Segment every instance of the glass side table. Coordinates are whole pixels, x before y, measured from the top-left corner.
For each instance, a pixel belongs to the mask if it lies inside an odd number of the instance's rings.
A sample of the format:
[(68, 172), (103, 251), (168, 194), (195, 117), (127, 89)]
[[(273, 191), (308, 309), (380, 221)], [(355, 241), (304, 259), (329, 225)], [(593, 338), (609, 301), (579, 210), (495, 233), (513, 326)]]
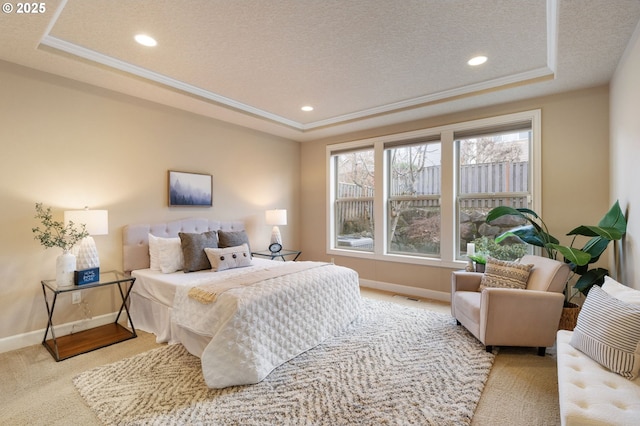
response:
[[(131, 290), (136, 279), (118, 271), (100, 272), (100, 278), (98, 282), (88, 284), (58, 287), (55, 280), (42, 280), (41, 283), (48, 316), (48, 322), (42, 343), (56, 361), (60, 361), (84, 353), (137, 337), (135, 329), (130, 316), (127, 304)], [(57, 299), (59, 295), (70, 292), (105, 287), (114, 285), (118, 287), (122, 302), (115, 322), (63, 336), (56, 337), (54, 329), (53, 316)], [(129, 326), (124, 326), (118, 323), (124, 309)], [(50, 333), (52, 338), (47, 338)]]
[(268, 250), (258, 251), (252, 252), (252, 255), (257, 256), (269, 258), (272, 260), (278, 259), (282, 259), (282, 261), (286, 261), (286, 256), (293, 256), (293, 261), (297, 260), (301, 253), (301, 251), (295, 250), (283, 249), (278, 252), (272, 252)]

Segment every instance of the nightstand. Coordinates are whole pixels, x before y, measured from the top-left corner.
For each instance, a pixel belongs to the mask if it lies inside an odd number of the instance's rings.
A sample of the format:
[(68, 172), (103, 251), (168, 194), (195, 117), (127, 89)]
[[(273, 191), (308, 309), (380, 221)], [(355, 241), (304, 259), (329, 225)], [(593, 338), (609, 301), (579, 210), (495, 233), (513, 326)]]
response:
[[(57, 362), (74, 356), (137, 337), (129, 312), (127, 304), (131, 290), (135, 281), (134, 277), (127, 276), (121, 272), (115, 271), (100, 272), (100, 281), (88, 284), (58, 287), (55, 280), (45, 280), (41, 281), (44, 299), (48, 315), (48, 322), (42, 343)], [(115, 322), (63, 336), (56, 337), (53, 322), (53, 316), (58, 296), (65, 293), (111, 286), (114, 285), (118, 287), (122, 302)], [(130, 329), (118, 323), (124, 309)], [(47, 339), (50, 331), (51, 338)]]
[(296, 261), (300, 255), (302, 251), (295, 250), (283, 249), (278, 252), (272, 252), (267, 250), (252, 252), (252, 255), (257, 256), (269, 258), (273, 260), (280, 258), (282, 261), (286, 261), (286, 256), (294, 256), (291, 260)]

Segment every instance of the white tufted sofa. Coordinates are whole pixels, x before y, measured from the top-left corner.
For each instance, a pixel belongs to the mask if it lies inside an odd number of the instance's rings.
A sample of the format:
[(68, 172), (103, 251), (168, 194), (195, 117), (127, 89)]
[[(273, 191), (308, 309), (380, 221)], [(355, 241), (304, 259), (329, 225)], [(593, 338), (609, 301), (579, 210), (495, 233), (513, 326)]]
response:
[(611, 372), (569, 344), (572, 332), (560, 329), (557, 333), (557, 356), (558, 378), (561, 422), (562, 426), (611, 425), (621, 426), (632, 425), (640, 425), (640, 378), (630, 381), (619, 375)]

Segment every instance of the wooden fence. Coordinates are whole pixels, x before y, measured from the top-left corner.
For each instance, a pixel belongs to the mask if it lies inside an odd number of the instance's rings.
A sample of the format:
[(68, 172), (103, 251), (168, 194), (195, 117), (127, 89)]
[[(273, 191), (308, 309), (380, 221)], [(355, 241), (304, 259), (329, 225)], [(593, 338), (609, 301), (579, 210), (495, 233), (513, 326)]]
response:
[[(460, 177), (459, 203), (461, 208), (468, 209), (490, 209), (497, 206), (506, 205), (516, 208), (527, 207), (528, 203), (527, 195), (529, 189), (528, 184), (528, 162), (502, 162), (467, 165), (461, 167)], [(337, 190), (338, 197), (335, 214), (337, 229), (342, 229), (345, 221), (358, 221), (363, 223), (370, 222), (373, 214), (373, 203), (374, 189), (370, 187), (364, 187), (349, 183), (339, 182)], [(413, 182), (397, 180), (393, 180), (390, 192), (391, 197), (406, 195), (439, 195), (441, 191), (441, 166), (435, 166), (424, 169), (420, 176)], [(412, 207), (418, 208), (435, 207), (439, 205), (439, 199), (428, 199), (426, 200), (412, 200)]]
[(461, 167), (460, 186), (460, 194), (495, 193), (528, 192), (528, 162), (502, 162), (500, 163), (490, 163), (469, 165)]

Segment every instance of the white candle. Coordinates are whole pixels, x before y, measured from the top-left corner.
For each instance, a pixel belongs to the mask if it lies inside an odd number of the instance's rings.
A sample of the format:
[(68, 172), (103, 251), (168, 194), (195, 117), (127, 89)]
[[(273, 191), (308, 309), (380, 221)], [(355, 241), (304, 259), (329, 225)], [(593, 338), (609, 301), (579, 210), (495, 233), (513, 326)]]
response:
[(473, 243), (468, 243), (467, 246), (466, 253), (467, 251), (467, 256), (470, 256), (475, 255), (475, 244)]

